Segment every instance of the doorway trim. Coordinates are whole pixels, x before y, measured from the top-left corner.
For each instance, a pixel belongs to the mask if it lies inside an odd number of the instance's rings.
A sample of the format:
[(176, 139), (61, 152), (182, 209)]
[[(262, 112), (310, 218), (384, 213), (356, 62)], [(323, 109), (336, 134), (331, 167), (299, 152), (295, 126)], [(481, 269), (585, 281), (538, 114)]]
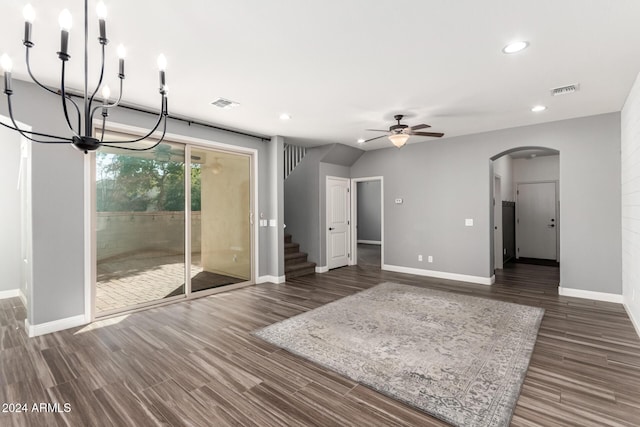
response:
[[(166, 133), (164, 140), (185, 145), (185, 153), (190, 152), (191, 147), (201, 147), (249, 156), (251, 164), (250, 169), (251, 176), (250, 180), (252, 196), (250, 201), (251, 251), (253, 259), (251, 277), (249, 281), (220, 287), (187, 295), (185, 282), (185, 294), (181, 297), (170, 298), (139, 305), (114, 313), (108, 313), (98, 318), (102, 319), (131, 313), (180, 301), (185, 301), (256, 284), (259, 272), (259, 223), (255, 219), (255, 213), (258, 208), (259, 196), (258, 174), (259, 154), (257, 149), (239, 146), (173, 133)], [(97, 244), (96, 232), (97, 216), (95, 207), (96, 193), (95, 170), (95, 151), (85, 156), (85, 275), (85, 323), (90, 323), (96, 320), (95, 302), (97, 271)], [(144, 135), (148, 131), (139, 127), (116, 123), (107, 124), (105, 131), (128, 133), (134, 135)], [(93, 125), (94, 129), (102, 126), (101, 121), (94, 120)], [(154, 132), (152, 137), (159, 138), (163, 132)], [(185, 271), (189, 273), (189, 267), (186, 263), (187, 257), (185, 253)], [(185, 235), (185, 250), (190, 237)], [(187, 214), (187, 206), (185, 206), (185, 219)]]
[(381, 210), (380, 233), (381, 267), (385, 265), (384, 258), (385, 237), (384, 228), (384, 176), (370, 176), (372, 177), (351, 178), (351, 224), (353, 225), (351, 228), (351, 254), (350, 265), (357, 265), (357, 213), (358, 209), (357, 202), (357, 183), (371, 181), (380, 181), (380, 206)]

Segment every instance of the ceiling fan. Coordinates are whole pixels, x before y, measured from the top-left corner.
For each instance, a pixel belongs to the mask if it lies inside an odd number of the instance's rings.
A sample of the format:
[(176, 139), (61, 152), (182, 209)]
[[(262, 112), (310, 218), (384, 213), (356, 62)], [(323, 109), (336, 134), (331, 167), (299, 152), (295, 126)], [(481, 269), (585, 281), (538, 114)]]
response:
[(420, 129), (430, 128), (432, 126), (425, 124), (420, 124), (413, 126), (409, 126), (400, 122), (404, 116), (402, 115), (395, 115), (393, 119), (397, 120), (397, 124), (390, 126), (388, 130), (367, 129), (367, 131), (384, 132), (390, 134), (369, 139), (364, 141), (366, 143), (387, 136), (392, 143), (397, 147), (400, 148), (405, 145), (407, 141), (412, 135), (421, 136), (437, 137), (438, 138), (444, 136), (444, 133), (434, 132), (419, 132)]

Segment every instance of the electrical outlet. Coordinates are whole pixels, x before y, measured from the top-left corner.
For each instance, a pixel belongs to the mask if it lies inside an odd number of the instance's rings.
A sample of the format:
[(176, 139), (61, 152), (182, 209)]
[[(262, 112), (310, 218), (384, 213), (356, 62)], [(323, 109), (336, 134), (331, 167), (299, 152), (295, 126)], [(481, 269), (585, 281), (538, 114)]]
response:
[(433, 256), (428, 256), (428, 262), (431, 263), (433, 262)]
[(418, 261), (421, 262), (423, 261), (423, 257), (422, 255), (418, 255)]

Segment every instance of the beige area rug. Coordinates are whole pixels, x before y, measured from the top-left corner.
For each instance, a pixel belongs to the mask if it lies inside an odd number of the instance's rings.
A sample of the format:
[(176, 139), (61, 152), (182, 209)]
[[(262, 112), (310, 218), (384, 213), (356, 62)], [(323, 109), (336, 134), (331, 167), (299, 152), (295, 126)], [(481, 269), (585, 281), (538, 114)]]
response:
[(393, 283), (384, 283), (374, 287), (254, 332), (255, 336), (344, 375), (384, 394), (418, 408), (440, 419), (457, 426), (508, 426), (529, 364), (544, 309)]

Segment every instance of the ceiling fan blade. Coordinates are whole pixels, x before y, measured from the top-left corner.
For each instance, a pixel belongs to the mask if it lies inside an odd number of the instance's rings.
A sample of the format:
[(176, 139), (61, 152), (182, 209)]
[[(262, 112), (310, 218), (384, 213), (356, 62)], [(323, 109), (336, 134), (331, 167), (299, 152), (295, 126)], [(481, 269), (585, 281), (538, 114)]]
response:
[(417, 124), (419, 125), (411, 126), (410, 129), (415, 131), (416, 130), (428, 128), (432, 127), (431, 126), (426, 124)]
[(432, 132), (414, 132), (413, 135), (422, 136), (436, 137), (440, 137), (444, 136), (444, 133)]
[(365, 131), (383, 132), (389, 133), (391, 131), (387, 130), (371, 129), (365, 129)]
[(363, 142), (365, 143), (378, 139), (382, 138), (386, 138), (388, 136), (386, 135), (382, 135), (384, 136), (380, 136), (366, 140)]

